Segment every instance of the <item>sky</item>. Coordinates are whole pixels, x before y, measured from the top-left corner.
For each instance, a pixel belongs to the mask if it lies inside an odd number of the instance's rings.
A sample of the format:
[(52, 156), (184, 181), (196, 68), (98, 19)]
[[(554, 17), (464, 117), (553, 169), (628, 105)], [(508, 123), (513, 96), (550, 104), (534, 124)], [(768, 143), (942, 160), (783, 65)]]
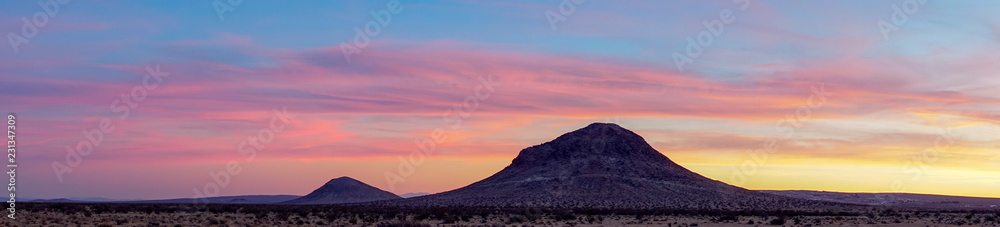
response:
[(613, 1), (590, 0), (490, 2), (464, 1), (344, 1), (322, 2), (250, 1), (87, 1), (45, 0), (0, 2), (0, 31), (7, 39), (0, 46), (0, 111), (16, 114), (18, 196), (28, 198), (98, 197), (117, 199), (155, 199), (268, 194), (305, 195), (334, 177), (349, 176), (393, 193), (440, 192), (458, 188), (490, 176), (510, 163), (520, 150), (596, 122), (613, 122), (633, 131), (678, 164), (707, 177), (750, 189), (920, 193), (1000, 198), (1000, 59), (1000, 3), (981, 1)]

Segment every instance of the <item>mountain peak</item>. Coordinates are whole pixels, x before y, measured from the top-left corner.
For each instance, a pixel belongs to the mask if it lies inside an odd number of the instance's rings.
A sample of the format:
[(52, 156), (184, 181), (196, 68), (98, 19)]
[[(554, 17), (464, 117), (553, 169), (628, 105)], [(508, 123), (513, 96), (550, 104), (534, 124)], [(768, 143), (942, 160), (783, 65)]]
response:
[(587, 126), (566, 134), (578, 133), (576, 134), (583, 134), (591, 136), (634, 136), (639, 137), (638, 135), (616, 124), (612, 123), (606, 123), (596, 122), (590, 124)]
[(357, 180), (346, 176), (343, 176), (338, 178), (334, 178), (330, 180), (326, 183), (327, 185), (334, 184), (365, 184)]
[[(562, 135), (551, 142), (556, 142), (561, 140), (584, 139), (592, 141), (623, 140), (632, 143), (645, 143), (644, 139), (637, 134), (614, 123), (605, 123), (595, 122), (584, 127)], [(577, 143), (581, 141), (573, 141)]]
[(584, 127), (562, 135), (551, 141), (523, 149), (509, 165), (492, 176), (464, 187), (447, 192), (401, 200), (387, 201), (386, 204), (469, 206), (532, 206), (581, 207), (634, 207), (715, 208), (721, 207), (743, 208), (757, 206), (761, 204), (784, 204), (799, 203), (793, 200), (751, 191), (707, 178), (678, 165), (652, 147), (638, 134), (612, 123), (593, 123)]
[(512, 166), (531, 165), (541, 165), (547, 163), (578, 162), (586, 160), (595, 159), (606, 161), (611, 160), (632, 160), (646, 162), (654, 162), (661, 164), (676, 166), (673, 162), (650, 146), (641, 136), (627, 129), (612, 123), (592, 123), (587, 126), (562, 135), (551, 141), (524, 149), (512, 162)]
[(611, 128), (624, 129), (624, 128), (614, 123), (596, 122), (594, 122), (583, 128), (580, 129), (600, 128)]
[(332, 179), (319, 188), (305, 196), (285, 202), (285, 203), (302, 204), (326, 204), (349, 203), (394, 199), (401, 198), (396, 195), (369, 185), (355, 179), (345, 176)]

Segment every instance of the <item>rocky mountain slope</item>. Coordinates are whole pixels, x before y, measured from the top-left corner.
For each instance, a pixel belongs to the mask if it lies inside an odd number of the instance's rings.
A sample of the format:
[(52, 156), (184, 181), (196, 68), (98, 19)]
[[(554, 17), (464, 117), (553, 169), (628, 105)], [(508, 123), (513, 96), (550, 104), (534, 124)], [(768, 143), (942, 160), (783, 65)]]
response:
[(653, 148), (640, 136), (615, 124), (595, 123), (580, 129), (563, 135), (549, 142), (523, 149), (510, 165), (490, 177), (455, 190), (403, 200), (384, 201), (377, 204), (416, 206), (514, 206), (537, 207), (610, 207), (641, 208), (706, 208), (741, 209), (806, 208), (831, 205), (832, 203), (791, 198), (748, 190), (704, 177), (677, 164)]

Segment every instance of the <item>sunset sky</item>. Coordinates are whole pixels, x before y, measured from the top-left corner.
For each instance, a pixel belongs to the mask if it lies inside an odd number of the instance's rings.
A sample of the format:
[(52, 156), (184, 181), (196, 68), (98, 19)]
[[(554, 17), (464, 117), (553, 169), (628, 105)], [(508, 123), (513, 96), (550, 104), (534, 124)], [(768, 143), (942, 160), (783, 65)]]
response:
[[(519, 151), (595, 122), (614, 122), (643, 136), (652, 146), (682, 166), (710, 178), (750, 189), (792, 189), (858, 192), (905, 192), (989, 197), (1000, 197), (1000, 24), (997, 1), (840, 1), (832, 2), (766, 1), (527, 1), (507, 2), (438, 1), (385, 1), (325, 2), (247, 1), (234, 5), (220, 1), (71, 1), (48, 11), (33, 0), (0, 2), (0, 31), (8, 38), (0, 46), (0, 111), (17, 113), (18, 196), (34, 198), (101, 197), (116, 199), (192, 198), (208, 184), (220, 185), (217, 195), (306, 194), (332, 178), (349, 176), (393, 193), (438, 192), (459, 188), (491, 175), (509, 164)], [(100, 132), (102, 119), (114, 127), (89, 154), (67, 161), (88, 138), (87, 132)], [(435, 134), (446, 138), (417, 164), (408, 159)], [(227, 171), (227, 163), (239, 164), (239, 171), (221, 185), (211, 174)], [(253, 159), (241, 151), (249, 139), (260, 145)], [(272, 142), (260, 144), (259, 136), (273, 132)], [(276, 121), (275, 109), (292, 115)], [(401, 172), (400, 164), (413, 167), (410, 175)], [(148, 70), (158, 68), (161, 75), (151, 79)], [(368, 26), (371, 36), (355, 40)]]

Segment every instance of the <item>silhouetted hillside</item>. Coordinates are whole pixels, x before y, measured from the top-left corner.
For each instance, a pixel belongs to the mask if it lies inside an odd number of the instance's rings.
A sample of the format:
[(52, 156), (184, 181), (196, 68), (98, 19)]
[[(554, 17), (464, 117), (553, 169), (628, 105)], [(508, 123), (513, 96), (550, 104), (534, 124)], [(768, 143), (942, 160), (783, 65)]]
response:
[(769, 209), (814, 208), (819, 205), (835, 205), (830, 203), (777, 196), (744, 189), (704, 177), (677, 164), (653, 148), (640, 136), (615, 124), (595, 123), (586, 127), (563, 135), (549, 142), (523, 149), (510, 165), (492, 176), (456, 190), (408, 199), (379, 202), (379, 204), (428, 206), (516, 206), (539, 207), (580, 207), (677, 208)]
[(400, 197), (392, 193), (379, 189), (356, 180), (349, 177), (341, 177), (332, 180), (305, 196), (285, 202), (287, 204), (328, 204), (353, 203), (394, 199), (399, 199)]

